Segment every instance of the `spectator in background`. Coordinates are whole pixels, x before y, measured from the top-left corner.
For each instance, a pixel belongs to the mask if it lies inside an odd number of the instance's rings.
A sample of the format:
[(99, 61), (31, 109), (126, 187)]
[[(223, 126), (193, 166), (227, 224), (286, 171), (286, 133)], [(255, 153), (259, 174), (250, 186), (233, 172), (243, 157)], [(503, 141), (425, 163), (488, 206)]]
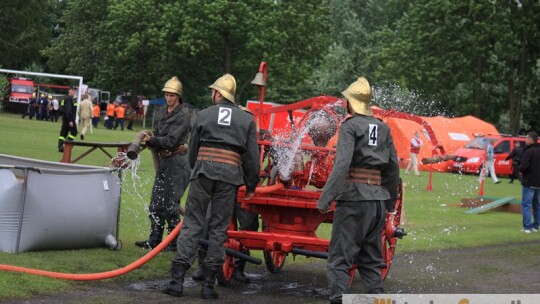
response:
[(125, 116), (128, 122), (127, 130), (133, 130), (133, 123), (136, 118), (137, 113), (136, 112), (134, 108), (133, 108), (131, 104), (128, 104)]
[(75, 139), (78, 132), (77, 127), (75, 120), (76, 112), (73, 99), (76, 92), (77, 88), (73, 86), (69, 87), (68, 95), (60, 102), (60, 106), (59, 110), (62, 114), (62, 124), (58, 141), (58, 151), (63, 153), (64, 149), (64, 141), (71, 141)]
[(481, 178), (485, 178), (489, 172), (489, 174), (495, 184), (501, 183), (500, 182), (496, 175), (494, 164), (495, 159), (494, 158), (494, 150), (493, 146), (491, 142), (487, 144), (486, 149), (486, 158), (485, 167), (481, 171), (483, 175)]
[[(540, 216), (540, 144), (538, 144), (538, 134), (534, 132), (527, 133), (526, 146), (523, 150), (520, 166), (518, 168), (522, 175), (522, 205), (523, 227), (522, 231), (526, 233), (538, 232)], [(531, 223), (531, 208), (533, 221)]]
[(79, 118), (79, 123), (82, 127), (80, 136), (81, 140), (84, 140), (85, 135), (88, 128), (93, 117), (93, 113), (92, 104), (89, 98), (89, 95), (86, 91), (83, 96), (83, 100), (82, 101), (79, 105), (77, 109), (77, 113)]
[(115, 113), (115, 103), (109, 103), (106, 109), (106, 115), (105, 124), (106, 128), (110, 130), (111, 129), (113, 128), (113, 125)]
[(420, 133), (416, 130), (413, 137), (411, 141), (410, 152), (410, 162), (407, 168), (406, 169), (405, 174), (409, 174), (409, 171), (412, 167), (414, 171), (416, 176), (419, 176), (418, 165), (418, 156), (420, 149), (423, 145), (423, 143), (420, 138)]
[(40, 96), (38, 103), (39, 105), (39, 110), (38, 119), (41, 120), (48, 120), (47, 110), (48, 104), (48, 100), (46, 94), (42, 93)]
[[(32, 120), (36, 113), (36, 93), (33, 93), (31, 99), (30, 97), (29, 102), (27, 112), (22, 115), (23, 120), (26, 116), (29, 116), (30, 120)], [(37, 119), (39, 119), (38, 117)]]
[(116, 130), (119, 125), (121, 126), (121, 129), (123, 132), (124, 128), (124, 121), (126, 108), (125, 107), (126, 105), (119, 104), (118, 102), (114, 102), (118, 104), (117, 105), (115, 109), (116, 123), (114, 129)]
[(511, 160), (512, 160), (512, 176), (511, 174), (509, 183), (513, 183), (514, 179), (519, 179), (521, 182), (521, 178), (519, 172), (519, 168), (523, 151), (522, 142), (516, 141), (515, 142), (515, 147), (511, 152), (505, 159), (506, 161)]
[(93, 107), (93, 113), (92, 124), (94, 128), (98, 128), (98, 126), (100, 119), (100, 106), (96, 103), (98, 102), (94, 102)]
[(51, 122), (57, 122), (59, 117), (59, 102), (57, 98), (55, 97), (53, 97), (51, 101), (51, 109), (50, 116)]

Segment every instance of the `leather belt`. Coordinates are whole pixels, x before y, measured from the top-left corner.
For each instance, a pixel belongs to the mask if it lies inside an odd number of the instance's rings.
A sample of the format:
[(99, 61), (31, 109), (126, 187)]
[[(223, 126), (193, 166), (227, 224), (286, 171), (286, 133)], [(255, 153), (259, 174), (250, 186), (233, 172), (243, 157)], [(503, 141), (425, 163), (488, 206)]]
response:
[(380, 170), (373, 169), (355, 168), (350, 168), (345, 181), (350, 182), (362, 183), (370, 185), (381, 185), (381, 174)]
[(200, 147), (198, 155), (196, 160), (202, 160), (206, 161), (222, 163), (229, 164), (239, 167), (240, 165), (240, 155), (233, 151), (223, 149), (207, 147)]
[(181, 154), (182, 155), (186, 153), (188, 149), (187, 145), (186, 144), (178, 146), (176, 149), (172, 150), (168, 149), (159, 150), (158, 153), (159, 157), (162, 158), (166, 158), (171, 157), (177, 154)]

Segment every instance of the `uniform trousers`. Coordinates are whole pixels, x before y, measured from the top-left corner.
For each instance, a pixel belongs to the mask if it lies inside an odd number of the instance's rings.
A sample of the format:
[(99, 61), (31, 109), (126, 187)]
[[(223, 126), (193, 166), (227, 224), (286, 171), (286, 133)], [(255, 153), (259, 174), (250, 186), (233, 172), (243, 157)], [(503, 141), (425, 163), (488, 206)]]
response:
[(330, 302), (342, 300), (342, 294), (347, 293), (349, 289), (350, 270), (352, 266), (356, 264), (364, 285), (364, 293), (382, 293), (383, 287), (381, 268), (385, 266), (382, 255), (382, 232), (385, 216), (384, 201), (337, 201), (334, 216), (327, 266), (327, 277), (330, 289)]
[(152, 228), (149, 240), (152, 245), (156, 245), (161, 242), (165, 224), (167, 222), (169, 234), (176, 226), (180, 220), (180, 201), (189, 182), (190, 169), (187, 158), (187, 154), (176, 154), (175, 156), (159, 159), (159, 169), (155, 177), (149, 209), (149, 215), (152, 226)]
[(64, 115), (62, 118), (62, 124), (60, 134), (60, 140), (64, 141), (65, 140), (73, 140), (75, 139), (77, 134), (78, 134), (77, 127), (76, 123), (74, 121), (72, 127), (69, 126), (69, 121)]
[[(188, 196), (186, 203), (184, 220), (181, 232), (177, 240), (177, 253), (173, 261), (185, 265), (187, 269), (193, 264), (196, 254), (199, 239), (204, 238), (203, 231), (206, 220), (207, 210), (210, 214), (208, 224), (208, 230), (209, 244), (206, 257), (204, 263), (208, 268), (217, 269), (224, 263), (225, 257), (225, 252), (224, 243), (227, 239), (227, 232), (234, 208), (236, 193), (238, 186), (221, 181), (211, 179), (200, 173), (196, 178), (191, 180)], [(211, 201), (211, 209), (208, 208)]]

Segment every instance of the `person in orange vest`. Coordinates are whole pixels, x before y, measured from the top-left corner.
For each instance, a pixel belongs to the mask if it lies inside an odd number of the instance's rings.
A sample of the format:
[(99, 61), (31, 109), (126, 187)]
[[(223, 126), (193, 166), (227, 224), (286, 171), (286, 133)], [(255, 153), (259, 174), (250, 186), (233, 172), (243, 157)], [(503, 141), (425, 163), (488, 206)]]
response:
[(123, 132), (124, 128), (124, 122), (125, 112), (126, 110), (125, 105), (121, 105), (119, 104), (115, 109), (116, 119), (116, 123), (114, 129), (116, 130), (119, 125), (121, 126), (121, 129)]
[(114, 118), (115, 112), (115, 104), (113, 103), (109, 103), (106, 110), (106, 120), (105, 125), (107, 128), (108, 129), (112, 129), (113, 127)]
[(93, 109), (93, 113), (92, 124), (94, 128), (97, 128), (100, 120), (100, 106), (96, 103), (98, 102), (94, 102)]

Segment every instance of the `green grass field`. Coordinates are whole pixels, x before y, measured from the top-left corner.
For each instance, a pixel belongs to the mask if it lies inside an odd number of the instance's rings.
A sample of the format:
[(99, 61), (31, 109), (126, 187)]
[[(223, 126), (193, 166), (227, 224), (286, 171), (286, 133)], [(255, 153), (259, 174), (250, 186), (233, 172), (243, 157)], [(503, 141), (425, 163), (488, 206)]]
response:
[[(451, 248), (458, 248), (535, 240), (540, 240), (539, 233), (526, 235), (520, 232), (522, 215), (496, 212), (488, 212), (477, 215), (466, 215), (459, 205), (461, 198), (476, 197), (479, 185), (476, 177), (442, 173), (433, 173), (433, 191), (426, 191), (429, 173), (423, 171), (421, 177), (402, 175), (405, 183), (404, 226), (409, 235), (398, 242), (397, 254), (420, 251), (430, 251)], [(141, 153), (141, 164), (137, 176), (125, 171), (123, 179), (120, 226), (120, 239), (123, 243), (122, 251), (112, 251), (105, 248), (92, 249), (27, 252), (17, 254), (0, 253), (0, 263), (67, 273), (90, 273), (107, 271), (124, 267), (147, 253), (133, 245), (134, 241), (146, 238), (149, 227), (146, 209), (149, 201), (153, 178), (150, 154), (146, 151)], [(58, 162), (62, 156), (56, 149), (60, 123), (21, 119), (19, 115), (0, 113), (0, 154), (5, 154)], [(59, 280), (17, 273), (0, 272), (0, 298), (29, 297), (33, 295), (61, 291), (86, 283)], [(153, 278), (163, 278), (168, 276), (172, 253), (161, 253), (154, 259), (140, 268), (115, 280), (129, 281)], [(87, 133), (86, 140), (96, 142), (131, 142), (137, 131), (106, 130), (101, 126), (91, 134)], [(520, 183), (508, 184), (508, 179), (502, 178), (502, 183), (495, 185), (488, 179), (485, 186), (485, 195), (498, 197), (513, 196), (519, 199), (521, 195)], [(95, 151), (78, 163), (92, 165), (107, 165), (110, 160), (102, 151)], [(331, 225), (323, 224), (318, 229), (319, 236), (329, 238)], [(73, 155), (79, 155), (87, 149), (76, 146)], [(301, 257), (296, 259), (296, 263), (304, 261)], [(135, 129), (141, 130), (141, 125), (135, 125)], [(261, 253), (256, 251), (255, 256), (261, 257)]]

